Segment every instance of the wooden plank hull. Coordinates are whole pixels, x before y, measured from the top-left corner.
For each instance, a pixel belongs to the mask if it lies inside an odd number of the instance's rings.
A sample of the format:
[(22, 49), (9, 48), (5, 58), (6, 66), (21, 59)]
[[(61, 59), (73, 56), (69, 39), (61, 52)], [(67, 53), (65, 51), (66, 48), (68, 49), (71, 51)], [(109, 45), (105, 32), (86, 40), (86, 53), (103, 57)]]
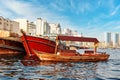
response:
[(0, 38), (0, 54), (11, 54), (24, 53), (25, 52), (22, 42), (14, 39), (15, 38), (9, 39), (11, 38)]
[(58, 55), (56, 54), (44, 53), (34, 50), (35, 53), (41, 61), (47, 61), (60, 62), (91, 62), (104, 61), (108, 60), (109, 56), (108, 54), (85, 54), (72, 56)]
[(21, 38), (26, 51), (28, 55), (34, 55), (34, 51), (33, 53), (32, 49), (39, 51), (50, 53), (54, 53), (55, 49), (56, 42), (55, 44), (55, 42), (51, 40), (38, 37), (35, 37), (22, 34), (24, 35), (21, 37)]
[[(88, 51), (84, 54), (79, 54), (81, 55), (76, 54), (76, 51), (66, 50), (62, 51), (62, 49), (59, 49), (60, 46), (58, 41), (59, 39), (64, 40), (79, 41), (94, 42), (95, 46), (98, 42), (99, 41), (95, 38), (89, 38), (77, 37), (59, 36), (56, 37), (56, 44), (55, 42), (48, 39), (35, 37), (26, 35), (24, 31), (21, 30), (21, 31), (23, 34), (23, 36), (21, 38), (24, 45), (26, 51), (29, 56), (35, 55), (40, 59), (38, 60), (45, 61), (60, 62), (89, 62), (104, 61), (108, 60), (109, 56), (108, 54), (100, 54), (96, 53), (97, 47), (96, 45), (94, 51), (90, 52), (92, 51), (89, 51), (90, 54), (87, 53)], [(62, 54), (56, 54), (60, 52)], [(97, 54), (94, 54), (95, 53)]]

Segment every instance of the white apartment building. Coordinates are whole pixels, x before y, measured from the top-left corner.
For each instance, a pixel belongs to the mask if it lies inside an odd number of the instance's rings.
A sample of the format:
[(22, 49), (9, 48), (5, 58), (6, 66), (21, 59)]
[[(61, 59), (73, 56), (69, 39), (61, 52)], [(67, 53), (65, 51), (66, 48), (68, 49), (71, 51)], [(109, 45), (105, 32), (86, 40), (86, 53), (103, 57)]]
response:
[(11, 19), (6, 19), (1, 16), (0, 17), (0, 30), (10, 31), (8, 32), (18, 34), (19, 32), (19, 23), (15, 21), (9, 20)]
[(33, 22), (29, 22), (28, 25), (28, 29), (27, 27), (28, 31), (27, 29), (29, 35), (36, 36), (36, 26)]
[(22, 28), (27, 34), (35, 36), (42, 36), (40, 35), (45, 36), (43, 35), (47, 36), (45, 35), (57, 34), (61, 34), (61, 29), (60, 24), (51, 24), (47, 23), (47, 21), (40, 18), (36, 18), (38, 19), (33, 23), (34, 22), (30, 22), (26, 19), (15, 19), (15, 21), (19, 22), (20, 26), (19, 24), (21, 30)]
[(36, 22), (35, 20), (36, 28), (36, 35), (38, 36), (42, 35), (46, 35), (50, 34), (50, 27), (46, 20), (40, 19), (42, 18), (37, 18)]
[(66, 35), (70, 35), (68, 36), (72, 35), (72, 30), (68, 28), (64, 28), (66, 29), (63, 29), (62, 34)]
[(79, 36), (77, 30), (73, 30), (75, 31), (72, 31), (72, 35), (75, 36)]
[(61, 28), (60, 24), (49, 23), (50, 29), (50, 34), (52, 35), (56, 35), (61, 34)]
[(62, 34), (70, 36), (80, 36), (77, 31), (78, 30), (72, 30), (68, 28), (64, 28), (62, 32)]
[(21, 36), (20, 29), (21, 29), (25, 31), (26, 32), (28, 32), (28, 28), (27, 30), (28, 26), (28, 22), (30, 22), (26, 19), (14, 19), (14, 21), (19, 22), (19, 28), (20, 26), (19, 33)]
[[(30, 35), (34, 35), (35, 37), (36, 31), (36, 25), (32, 22), (30, 22), (26, 19), (15, 19), (15, 21), (19, 22), (19, 28), (20, 26), (19, 32), (20, 30), (21, 29), (26, 32), (26, 34)], [(21, 35), (21, 32), (18, 33)]]

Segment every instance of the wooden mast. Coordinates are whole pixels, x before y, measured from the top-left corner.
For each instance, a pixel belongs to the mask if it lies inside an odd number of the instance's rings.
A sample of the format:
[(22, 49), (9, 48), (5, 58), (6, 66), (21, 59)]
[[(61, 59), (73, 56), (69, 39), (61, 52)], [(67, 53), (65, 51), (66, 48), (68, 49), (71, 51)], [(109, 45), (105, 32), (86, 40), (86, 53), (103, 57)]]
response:
[(97, 51), (98, 43), (94, 43), (94, 55)]
[(21, 32), (23, 35), (24, 40), (25, 44), (25, 48), (27, 49), (27, 53), (29, 54), (26, 55), (31, 56), (30, 49), (26, 38), (26, 34), (21, 28)]
[(59, 44), (58, 40), (58, 36), (56, 36), (56, 42), (55, 51), (55, 55), (57, 52), (58, 44)]

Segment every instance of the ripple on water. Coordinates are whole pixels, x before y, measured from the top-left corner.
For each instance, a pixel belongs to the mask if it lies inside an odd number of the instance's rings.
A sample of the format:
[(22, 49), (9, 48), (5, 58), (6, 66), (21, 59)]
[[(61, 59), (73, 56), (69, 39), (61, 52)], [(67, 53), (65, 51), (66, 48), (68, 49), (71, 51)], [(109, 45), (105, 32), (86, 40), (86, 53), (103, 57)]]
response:
[(114, 50), (109, 50), (107, 53), (111, 54), (111, 58), (107, 61), (103, 62), (87, 62), (69, 63), (58, 63), (42, 62), (31, 60), (27, 60), (19, 58), (0, 58), (0, 79), (3, 80), (120, 80), (120, 54), (119, 56), (120, 50), (118, 50), (114, 52)]

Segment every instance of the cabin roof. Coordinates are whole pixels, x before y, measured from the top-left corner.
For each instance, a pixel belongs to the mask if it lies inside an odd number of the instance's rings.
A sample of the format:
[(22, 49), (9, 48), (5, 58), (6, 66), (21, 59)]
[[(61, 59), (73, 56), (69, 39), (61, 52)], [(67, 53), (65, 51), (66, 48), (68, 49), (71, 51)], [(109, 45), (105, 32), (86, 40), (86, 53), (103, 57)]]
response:
[(98, 43), (99, 41), (98, 42), (97, 38), (86, 37), (82, 37), (70, 36), (60, 36), (59, 34), (58, 39), (58, 40), (69, 41), (73, 41), (86, 42), (91, 42)]

